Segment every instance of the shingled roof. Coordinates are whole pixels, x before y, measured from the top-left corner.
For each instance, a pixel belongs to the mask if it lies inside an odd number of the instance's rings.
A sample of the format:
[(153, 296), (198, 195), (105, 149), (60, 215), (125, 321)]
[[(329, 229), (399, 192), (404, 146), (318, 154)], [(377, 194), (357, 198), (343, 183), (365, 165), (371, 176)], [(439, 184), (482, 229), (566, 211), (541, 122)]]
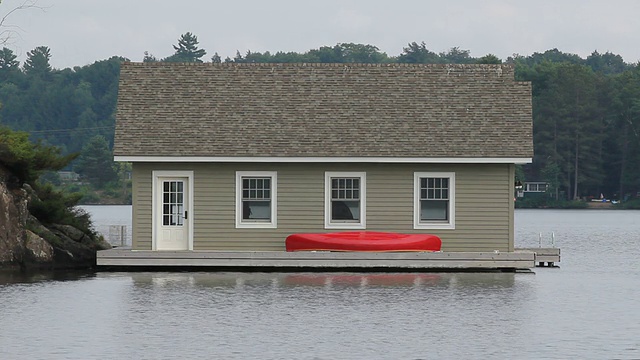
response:
[(114, 155), (121, 157), (367, 157), (414, 158), (529, 158), (533, 157), (531, 84), (514, 81), (514, 67), (507, 65), (328, 64), (226, 64), (124, 63), (121, 68)]

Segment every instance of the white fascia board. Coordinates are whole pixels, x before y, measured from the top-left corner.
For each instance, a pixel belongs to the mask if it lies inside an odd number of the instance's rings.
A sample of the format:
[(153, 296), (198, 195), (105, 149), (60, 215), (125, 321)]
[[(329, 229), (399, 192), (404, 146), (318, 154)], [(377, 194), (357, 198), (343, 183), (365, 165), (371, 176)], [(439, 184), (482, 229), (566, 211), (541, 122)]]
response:
[(114, 161), (125, 162), (170, 162), (177, 163), (218, 162), (259, 163), (420, 163), (477, 164), (500, 163), (507, 164), (527, 164), (532, 162), (532, 158), (429, 158), (375, 157), (188, 157), (146, 156), (114, 156)]

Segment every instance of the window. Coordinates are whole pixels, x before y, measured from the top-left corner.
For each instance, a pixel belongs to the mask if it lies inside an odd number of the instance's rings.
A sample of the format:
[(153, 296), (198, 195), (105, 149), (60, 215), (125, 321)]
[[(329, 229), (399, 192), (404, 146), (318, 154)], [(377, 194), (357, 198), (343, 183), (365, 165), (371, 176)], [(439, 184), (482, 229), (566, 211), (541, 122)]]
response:
[(364, 172), (325, 172), (325, 228), (330, 229), (366, 229), (366, 224), (365, 218), (366, 210), (366, 176)]
[(236, 228), (276, 228), (277, 224), (276, 220), (277, 216), (277, 180), (275, 172), (236, 172)]
[(547, 183), (543, 182), (536, 182), (534, 183), (525, 183), (525, 192), (545, 192), (547, 189)]
[(163, 181), (163, 211), (162, 209), (163, 226), (183, 226), (184, 222), (184, 196), (183, 181), (177, 181), (172, 180), (168, 181)]
[(455, 173), (437, 173), (414, 173), (414, 229), (451, 229), (455, 228)]

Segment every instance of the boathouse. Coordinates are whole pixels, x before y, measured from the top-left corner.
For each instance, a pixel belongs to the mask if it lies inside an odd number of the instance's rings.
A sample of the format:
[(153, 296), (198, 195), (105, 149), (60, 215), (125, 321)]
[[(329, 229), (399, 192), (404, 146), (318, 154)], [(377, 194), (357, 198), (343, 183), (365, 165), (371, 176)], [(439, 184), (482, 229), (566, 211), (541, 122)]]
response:
[(114, 150), (115, 161), (132, 162), (133, 200), (133, 250), (284, 251), (285, 239), (291, 233), (361, 230), (435, 234), (442, 239), (442, 252), (514, 252), (514, 165), (530, 163), (533, 157), (531, 83), (515, 81), (512, 65), (334, 64), (237, 64), (123, 63), (120, 76)]

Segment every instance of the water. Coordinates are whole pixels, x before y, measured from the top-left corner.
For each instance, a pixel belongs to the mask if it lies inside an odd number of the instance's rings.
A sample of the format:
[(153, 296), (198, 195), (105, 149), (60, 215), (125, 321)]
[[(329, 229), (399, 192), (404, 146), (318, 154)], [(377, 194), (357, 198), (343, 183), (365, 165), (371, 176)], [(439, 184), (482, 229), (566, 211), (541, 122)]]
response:
[[(132, 210), (130, 205), (86, 205), (80, 207), (90, 213), (95, 226), (95, 230), (99, 233), (103, 235), (106, 240), (115, 246), (131, 246), (132, 242)], [(124, 234), (121, 233), (120, 226), (125, 226)]]
[(548, 246), (553, 231), (556, 243), (562, 250), (561, 269), (537, 268), (534, 274), (471, 273), (417, 274), (303, 274), (158, 272), (39, 275), (35, 277), (0, 277), (0, 359), (171, 359), (175, 358), (272, 359), (640, 359), (640, 212), (600, 210), (516, 210), (517, 246), (538, 246), (541, 231), (543, 246)]

